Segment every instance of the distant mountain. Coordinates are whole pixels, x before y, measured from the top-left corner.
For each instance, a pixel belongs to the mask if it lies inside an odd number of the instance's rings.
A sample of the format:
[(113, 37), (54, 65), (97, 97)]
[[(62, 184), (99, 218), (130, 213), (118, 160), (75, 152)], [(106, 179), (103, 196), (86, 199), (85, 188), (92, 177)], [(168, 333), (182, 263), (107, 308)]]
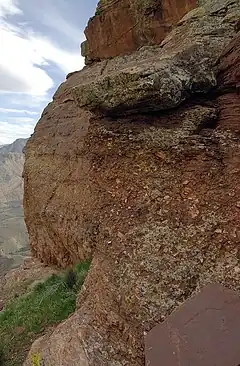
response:
[(17, 153), (22, 153), (26, 143), (28, 139), (23, 139), (22, 138), (15, 140), (12, 144), (4, 145), (0, 145), (0, 154)]
[(24, 221), (23, 206), (22, 202), (23, 198), (23, 182), (22, 175), (24, 159), (23, 149), (28, 139), (18, 139), (11, 144), (0, 147), (0, 258), (0, 264), (5, 256), (5, 266), (8, 262), (10, 268), (21, 263), (24, 258), (25, 252), (28, 252), (28, 237)]

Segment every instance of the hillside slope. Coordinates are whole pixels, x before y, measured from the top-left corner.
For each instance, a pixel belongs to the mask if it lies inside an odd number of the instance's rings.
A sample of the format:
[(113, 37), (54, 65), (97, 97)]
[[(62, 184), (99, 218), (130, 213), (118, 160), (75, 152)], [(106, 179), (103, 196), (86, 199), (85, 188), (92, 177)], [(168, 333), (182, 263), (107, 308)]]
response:
[(13, 143), (5, 145), (0, 146), (0, 154), (17, 153), (22, 154), (25, 146), (28, 139), (18, 138), (20, 139), (15, 140)]
[[(23, 206), (22, 202), (23, 198), (23, 183), (22, 174), (24, 162), (24, 156), (22, 151), (27, 140), (23, 139), (20, 139), (11, 144), (0, 147), (0, 251), (2, 256), (10, 255), (9, 257), (0, 259), (2, 263), (1, 268), (5, 273), (7, 267), (6, 264), (16, 265), (22, 262), (22, 254), (16, 252), (28, 250), (28, 238), (24, 221)], [(14, 257), (11, 256), (13, 253)]]

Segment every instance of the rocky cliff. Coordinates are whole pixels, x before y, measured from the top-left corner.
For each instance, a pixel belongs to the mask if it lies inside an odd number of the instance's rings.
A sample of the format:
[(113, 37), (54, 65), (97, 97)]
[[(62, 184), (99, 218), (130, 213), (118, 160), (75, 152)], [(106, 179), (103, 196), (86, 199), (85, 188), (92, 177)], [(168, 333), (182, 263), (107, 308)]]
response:
[(38, 351), (47, 365), (128, 365), (135, 366), (143, 365), (143, 337), (156, 323), (160, 322), (181, 303), (205, 284), (216, 281), (236, 290), (240, 290), (239, 242), (240, 196), (239, 90), (240, 36), (237, 23), (240, 13), (239, 0), (205, 0), (183, 17), (160, 45), (146, 46), (131, 54), (96, 63), (68, 76), (44, 111), (33, 135), (27, 145), (24, 175), (25, 183), (25, 215), (33, 253), (44, 262), (66, 266), (86, 257), (92, 257), (92, 265), (78, 302), (78, 309), (73, 316), (56, 328), (53, 333), (35, 342), (25, 365), (31, 365), (31, 354)]
[(86, 57), (87, 63), (130, 53), (145, 45), (159, 44), (170, 31), (177, 22), (190, 10), (197, 6), (197, 0), (183, 0), (180, 2), (176, 0), (101, 0), (98, 5), (95, 16), (89, 20), (85, 33), (87, 41), (82, 44), (82, 55)]

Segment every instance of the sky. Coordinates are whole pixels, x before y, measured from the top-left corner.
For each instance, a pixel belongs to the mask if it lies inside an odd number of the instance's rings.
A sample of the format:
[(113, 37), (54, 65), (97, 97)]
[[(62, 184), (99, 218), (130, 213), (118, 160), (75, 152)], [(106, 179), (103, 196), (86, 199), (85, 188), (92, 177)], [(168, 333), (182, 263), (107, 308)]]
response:
[(88, 20), (95, 12), (97, 0), (0, 0), (0, 145), (10, 143), (19, 138), (29, 137), (32, 133), (44, 107), (48, 104), (60, 83), (65, 80), (66, 74), (73, 71), (80, 70), (84, 65), (84, 60), (81, 56), (80, 45), (85, 38), (83, 32)]

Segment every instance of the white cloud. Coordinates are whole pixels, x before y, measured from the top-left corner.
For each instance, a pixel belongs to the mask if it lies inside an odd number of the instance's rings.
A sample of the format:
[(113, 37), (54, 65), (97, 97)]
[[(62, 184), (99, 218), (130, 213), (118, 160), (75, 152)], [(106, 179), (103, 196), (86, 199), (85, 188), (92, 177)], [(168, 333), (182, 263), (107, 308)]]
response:
[(18, 138), (26, 138), (30, 136), (33, 132), (34, 128), (34, 124), (32, 123), (17, 124), (8, 122), (0, 122), (0, 145), (11, 143)]
[(7, 120), (7, 122), (11, 123), (12, 120), (14, 124), (29, 123), (34, 123), (35, 121), (35, 119), (28, 117), (8, 117)]
[(24, 109), (19, 109), (5, 108), (1, 108), (0, 106), (0, 112), (4, 113), (23, 114), (32, 115), (36, 115), (39, 113), (37, 112), (36, 112)]
[(17, 3), (10, 0), (0, 0), (0, 30), (1, 34), (0, 41), (0, 92), (6, 92), (27, 93), (32, 95), (41, 96), (47, 94), (48, 90), (52, 88), (54, 84), (52, 78), (48, 75), (46, 66), (50, 63), (54, 63), (64, 74), (82, 68), (84, 63), (80, 56), (80, 52), (74, 54), (67, 51), (54, 44), (51, 40), (36, 33), (22, 24), (21, 27), (10, 23), (10, 22), (2, 17), (7, 14), (12, 14), (21, 13), (21, 9), (17, 7)]
[(8, 92), (22, 92), (37, 95), (43, 95), (53, 86), (53, 82), (46, 72), (39, 67), (43, 65), (44, 61), (43, 57), (35, 50), (33, 43), (2, 23), (0, 26), (1, 36), (0, 45), (1, 49), (0, 58), (0, 82), (0, 90)]
[(12, 15), (21, 14), (21, 11), (18, 6), (18, 1), (10, 0), (0, 0), (0, 17), (4, 17), (8, 15)]
[(8, 101), (8, 106), (10, 106), (14, 108), (23, 108), (27, 109), (30, 105), (32, 109), (33, 109), (41, 111), (46, 105), (49, 101), (49, 96), (47, 95), (37, 95), (23, 94), (19, 94), (18, 93), (17, 98), (15, 93), (10, 93), (5, 95), (5, 100), (7, 97)]
[[(71, 17), (67, 21), (63, 10), (69, 4), (63, 0), (59, 0), (62, 5), (57, 2), (57, 8), (53, 7), (51, 1), (44, 1), (45, 7), (40, 4), (38, 0), (0, 0), (0, 94), (1, 102), (0, 115), (0, 145), (10, 143), (15, 139), (29, 137), (33, 131), (40, 112), (50, 99), (49, 90), (56, 86), (53, 79), (57, 76), (59, 82), (59, 73), (64, 79), (64, 74), (81, 69), (84, 65), (84, 61), (80, 54), (79, 45), (83, 36), (82, 31), (71, 23)], [(75, 51), (71, 52), (63, 47), (65, 43), (71, 47), (77, 46)], [(50, 30), (47, 38), (43, 33), (46, 29)], [(59, 40), (59, 43), (53, 40)]]
[(84, 58), (80, 57), (80, 53), (72, 53), (64, 50), (55, 46), (51, 41), (46, 38), (37, 36), (29, 36), (29, 42), (31, 42), (36, 51), (43, 60), (52, 62), (56, 64), (64, 73), (68, 73), (77, 70), (81, 69), (84, 65)]

